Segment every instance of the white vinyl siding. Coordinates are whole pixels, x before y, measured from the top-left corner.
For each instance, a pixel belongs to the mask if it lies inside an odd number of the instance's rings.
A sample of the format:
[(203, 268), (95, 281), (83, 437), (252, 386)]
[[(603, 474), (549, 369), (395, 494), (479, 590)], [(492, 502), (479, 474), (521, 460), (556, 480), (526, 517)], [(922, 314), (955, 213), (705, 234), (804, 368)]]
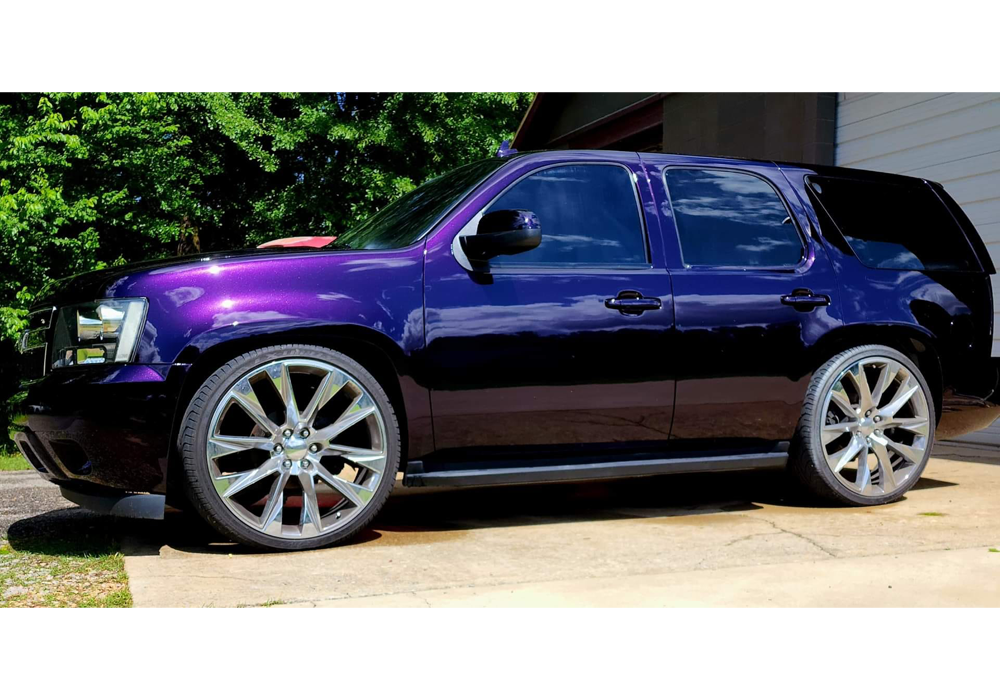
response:
[[(1000, 270), (1000, 93), (839, 93), (837, 111), (835, 165), (903, 174), (940, 182), (969, 216), (990, 252), (995, 266)], [(993, 356), (1000, 356), (1000, 278), (993, 276), (994, 313)], [(962, 439), (1000, 445), (1000, 423)]]

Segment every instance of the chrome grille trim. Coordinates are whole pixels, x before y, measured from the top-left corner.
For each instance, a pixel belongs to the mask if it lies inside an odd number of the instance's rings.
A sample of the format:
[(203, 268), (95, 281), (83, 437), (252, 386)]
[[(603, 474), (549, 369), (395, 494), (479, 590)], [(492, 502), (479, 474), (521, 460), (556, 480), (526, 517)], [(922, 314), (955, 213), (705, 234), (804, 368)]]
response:
[(47, 350), (49, 333), (56, 313), (56, 307), (52, 306), (30, 312), (28, 316), (28, 327), (22, 334), (19, 344), (19, 351), (23, 355), (36, 352), (39, 357), (40, 373), (36, 367), (26, 367), (29, 371), (29, 379), (45, 375), (48, 369), (47, 362), (48, 354)]

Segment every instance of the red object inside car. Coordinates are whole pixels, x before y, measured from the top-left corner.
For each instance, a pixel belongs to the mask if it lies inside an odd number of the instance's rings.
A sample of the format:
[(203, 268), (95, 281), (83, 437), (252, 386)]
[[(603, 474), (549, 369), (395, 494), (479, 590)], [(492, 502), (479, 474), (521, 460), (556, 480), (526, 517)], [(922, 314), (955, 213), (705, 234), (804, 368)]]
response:
[(319, 248), (327, 245), (337, 239), (336, 236), (303, 236), (301, 237), (291, 237), (272, 240), (259, 245), (258, 248), (279, 247), (296, 247)]

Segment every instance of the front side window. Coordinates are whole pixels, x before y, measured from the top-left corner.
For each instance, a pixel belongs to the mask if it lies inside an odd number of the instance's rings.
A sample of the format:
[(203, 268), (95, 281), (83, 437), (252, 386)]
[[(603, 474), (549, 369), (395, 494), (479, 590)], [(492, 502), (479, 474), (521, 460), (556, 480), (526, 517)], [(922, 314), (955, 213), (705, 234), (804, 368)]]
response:
[(918, 182), (908, 184), (835, 177), (809, 177), (810, 188), (862, 263), (873, 268), (908, 270), (982, 270), (964, 233), (947, 208), (928, 185)]
[(646, 265), (647, 261), (643, 227), (631, 173), (622, 167), (609, 164), (577, 164), (546, 168), (531, 174), (516, 183), (489, 206), (484, 213), (500, 210), (521, 209), (535, 212), (541, 224), (542, 238), (538, 248), (512, 256), (492, 259), (492, 268), (532, 266), (536, 267), (613, 266)]
[(748, 173), (707, 169), (668, 168), (664, 174), (680, 243), (683, 261), (686, 266), (710, 266), (752, 268), (790, 267), (799, 263), (804, 253), (802, 240), (782, 200), (773, 187), (763, 179)]

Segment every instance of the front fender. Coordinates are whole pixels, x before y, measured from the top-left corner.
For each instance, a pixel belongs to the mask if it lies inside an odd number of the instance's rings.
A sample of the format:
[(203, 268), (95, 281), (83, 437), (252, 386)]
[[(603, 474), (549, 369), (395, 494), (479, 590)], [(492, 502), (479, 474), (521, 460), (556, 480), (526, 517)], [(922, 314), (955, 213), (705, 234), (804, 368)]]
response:
[[(121, 291), (150, 300), (146, 324), (135, 362), (152, 364), (165, 363), (192, 367), (178, 402), (180, 411), (204, 378), (228, 359), (250, 348), (285, 342), (317, 343), (340, 349), (345, 341), (355, 343), (342, 350), (353, 355), (383, 382), (396, 383), (408, 422), (411, 453), (428, 452), (427, 443), (431, 440), (429, 395), (413, 377), (412, 358), (423, 346), (423, 246), (393, 251), (337, 251), (221, 260), (156, 269)], [(385, 362), (363, 350), (377, 345)]]
[(149, 298), (147, 321), (137, 353), (137, 363), (193, 363), (205, 351), (218, 344), (236, 339), (337, 325), (366, 329), (389, 339), (407, 357), (423, 346), (422, 258), (418, 251), (408, 250), (395, 251), (334, 252), (327, 255), (296, 255), (231, 260), (157, 270), (147, 274), (141, 284), (131, 285), (131, 294)]

